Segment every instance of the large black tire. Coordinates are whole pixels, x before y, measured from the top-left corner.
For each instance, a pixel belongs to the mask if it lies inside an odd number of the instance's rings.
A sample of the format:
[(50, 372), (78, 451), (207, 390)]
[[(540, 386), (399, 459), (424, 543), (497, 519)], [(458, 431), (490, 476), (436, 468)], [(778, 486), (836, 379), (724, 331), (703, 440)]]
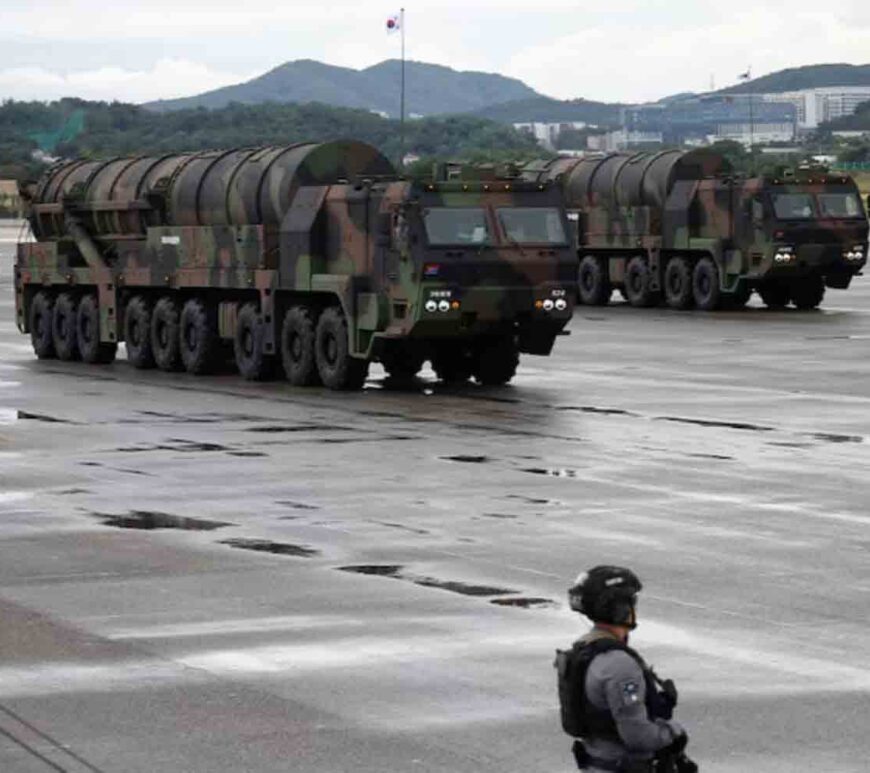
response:
[(77, 337), (77, 316), (78, 300), (72, 292), (63, 292), (57, 297), (54, 307), (54, 312), (52, 316), (52, 332), (54, 348), (58, 358), (64, 361), (78, 360), (80, 356)]
[(692, 267), (690, 262), (686, 257), (676, 256), (670, 258), (666, 264), (664, 276), (664, 301), (671, 308), (679, 310), (686, 310), (691, 308), (694, 303), (692, 280)]
[(309, 386), (321, 383), (315, 358), (316, 320), (310, 308), (299, 305), (288, 308), (283, 320), (280, 341), (281, 362), (287, 381), (296, 386)]
[(468, 381), (473, 372), (475, 363), (471, 351), (458, 343), (453, 344), (441, 345), (434, 352), (432, 358), (432, 367), (439, 379), (443, 382), (450, 384), (460, 384)]
[(100, 313), (98, 299), (95, 293), (89, 293), (81, 297), (78, 307), (76, 322), (77, 328), (77, 339), (81, 357), (84, 362), (91, 364), (107, 364), (114, 361), (117, 350), (117, 342), (100, 342)]
[(338, 306), (332, 306), (323, 311), (318, 320), (315, 333), (315, 359), (321, 380), (326, 387), (336, 390), (354, 390), (362, 388), (368, 372), (368, 361), (352, 357), (350, 353), (348, 327), (344, 314)]
[(150, 326), (150, 340), (153, 357), (158, 368), (168, 372), (176, 371), (180, 369), (179, 313), (178, 304), (172, 297), (164, 296), (155, 304), (151, 317)]
[(649, 307), (657, 303), (657, 293), (650, 288), (651, 280), (651, 273), (647, 262), (642, 256), (634, 256), (628, 262), (625, 272), (624, 286), (626, 299), (633, 307)]
[(179, 322), (179, 345), (182, 364), (186, 371), (196, 376), (212, 372), (219, 362), (221, 340), (218, 335), (216, 315), (214, 309), (200, 298), (190, 298), (183, 306)]
[(29, 324), (32, 347), (38, 359), (52, 359), (56, 357), (56, 352), (54, 347), (52, 321), (53, 321), (54, 302), (50, 294), (41, 290), (32, 299), (29, 311)]
[(692, 289), (695, 306), (701, 311), (713, 311), (721, 306), (721, 290), (719, 270), (712, 257), (704, 256), (696, 263), (692, 277)]
[(127, 354), (127, 359), (136, 369), (149, 369), (155, 366), (151, 340), (151, 323), (152, 309), (148, 299), (141, 295), (136, 295), (129, 300), (125, 309), (124, 318), (124, 337)]
[(798, 309), (803, 310), (809, 310), (817, 308), (823, 300), (825, 293), (825, 285), (821, 276), (811, 276), (796, 281), (792, 284), (791, 291), (791, 300)]
[(585, 305), (602, 306), (608, 304), (612, 291), (612, 287), (609, 280), (607, 261), (588, 255), (580, 260), (578, 271), (578, 292), (579, 302)]
[(739, 280), (735, 290), (733, 292), (723, 293), (722, 299), (723, 307), (732, 310), (744, 309), (752, 294), (752, 287), (744, 280)]
[(274, 357), (267, 355), (264, 348), (264, 341), (266, 329), (256, 303), (245, 303), (238, 313), (236, 330), (233, 342), (235, 361), (240, 374), (247, 380), (265, 380), (271, 377), (274, 371)]
[(758, 285), (758, 291), (763, 301), (768, 308), (777, 310), (785, 308), (788, 304), (790, 300), (790, 291), (788, 285), (782, 281), (771, 280)]
[(474, 367), (474, 376), (476, 381), (483, 385), (490, 386), (496, 386), (506, 384), (514, 377), (519, 361), (519, 355), (515, 341), (513, 337), (508, 336), (497, 339), (484, 346), (478, 351)]
[(387, 349), (381, 356), (381, 362), (390, 379), (397, 381), (412, 381), (421, 369), (426, 357), (416, 348), (397, 344)]

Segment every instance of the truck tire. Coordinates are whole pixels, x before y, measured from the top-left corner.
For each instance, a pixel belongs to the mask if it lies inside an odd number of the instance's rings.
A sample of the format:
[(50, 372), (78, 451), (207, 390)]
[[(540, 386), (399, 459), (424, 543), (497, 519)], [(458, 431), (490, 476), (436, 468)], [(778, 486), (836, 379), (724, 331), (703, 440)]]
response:
[(150, 321), (150, 343), (155, 363), (161, 370), (169, 372), (180, 370), (179, 312), (177, 303), (172, 297), (164, 296), (155, 304)]
[(311, 309), (300, 304), (289, 308), (283, 318), (280, 340), (281, 360), (286, 379), (295, 386), (309, 386), (321, 383), (315, 358), (316, 322)]
[(688, 259), (684, 257), (676, 256), (669, 259), (665, 267), (664, 282), (664, 298), (668, 307), (679, 310), (686, 310), (691, 308), (694, 302), (692, 276), (692, 266)]
[(733, 292), (723, 293), (722, 300), (723, 307), (732, 310), (736, 310), (743, 309), (748, 302), (752, 294), (752, 289), (748, 283), (744, 280), (739, 280), (736, 288)]
[(519, 355), (515, 341), (512, 336), (506, 336), (497, 339), (482, 347), (477, 354), (474, 365), (474, 377), (477, 382), (486, 386), (498, 386), (506, 384), (514, 377), (519, 361)]
[(466, 348), (456, 344), (438, 346), (432, 356), (432, 367), (440, 381), (450, 384), (458, 384), (466, 382), (471, 376), (474, 369), (474, 364), (471, 352)]
[(63, 292), (56, 298), (52, 320), (52, 331), (54, 348), (59, 359), (65, 361), (76, 360), (80, 357), (77, 338), (77, 298), (70, 292)]
[(721, 292), (719, 270), (712, 257), (704, 256), (696, 264), (692, 276), (692, 291), (696, 308), (703, 311), (711, 311), (719, 308), (721, 301)]
[(612, 288), (609, 280), (608, 267), (606, 261), (587, 254), (581, 259), (578, 271), (578, 293), (580, 303), (586, 305), (602, 306), (608, 303), (612, 292)]
[(762, 283), (758, 287), (758, 291), (763, 301), (768, 308), (777, 310), (785, 308), (788, 304), (790, 299), (790, 294), (789, 287), (783, 282), (773, 280)]
[(315, 333), (315, 360), (322, 383), (327, 387), (334, 390), (354, 390), (362, 388), (368, 372), (368, 361), (351, 357), (347, 321), (339, 306), (325, 308), (318, 320)]
[(265, 327), (259, 309), (255, 303), (245, 303), (239, 311), (237, 318), (237, 324), (233, 344), (235, 361), (240, 374), (247, 380), (258, 381), (270, 378), (274, 370), (274, 358), (267, 355), (264, 350)]
[(142, 295), (136, 295), (129, 300), (125, 309), (124, 318), (124, 337), (127, 354), (127, 359), (136, 369), (149, 369), (155, 366), (151, 340), (151, 321), (152, 311), (150, 302)]
[(647, 261), (642, 256), (636, 256), (630, 259), (626, 267), (624, 283), (626, 300), (634, 307), (650, 307), (656, 303), (657, 295), (650, 287), (651, 275)]
[(220, 351), (220, 340), (217, 333), (213, 310), (201, 298), (190, 298), (183, 306), (179, 321), (179, 347), (182, 364), (187, 372), (197, 376), (214, 371)]
[(95, 293), (88, 293), (82, 297), (79, 303), (76, 319), (78, 344), (82, 361), (91, 364), (107, 364), (113, 362), (116, 356), (117, 348), (117, 342), (100, 342), (100, 313), (98, 299)]
[(54, 347), (52, 321), (53, 317), (54, 303), (52, 297), (44, 291), (40, 291), (33, 297), (29, 311), (29, 324), (32, 347), (38, 359), (52, 359), (56, 357), (56, 352)]
[(817, 308), (823, 300), (825, 292), (825, 286), (822, 277), (818, 276), (810, 276), (794, 282), (791, 288), (791, 300), (798, 309), (803, 310), (809, 310)]
[(411, 381), (421, 369), (425, 360), (424, 355), (418, 350), (410, 346), (405, 346), (400, 344), (391, 347), (384, 351), (381, 357), (381, 362), (390, 379), (397, 381)]

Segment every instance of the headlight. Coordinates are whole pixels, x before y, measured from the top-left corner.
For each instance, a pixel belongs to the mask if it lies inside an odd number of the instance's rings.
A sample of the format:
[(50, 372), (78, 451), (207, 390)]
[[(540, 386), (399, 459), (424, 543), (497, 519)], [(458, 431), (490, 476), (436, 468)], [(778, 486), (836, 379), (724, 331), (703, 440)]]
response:
[(450, 307), (450, 302), (445, 299), (438, 302), (438, 307), (439, 311), (444, 312), (449, 311)]
[(554, 307), (554, 303), (552, 299), (545, 299), (543, 302), (543, 309), (546, 311), (551, 311)]
[(425, 303), (425, 307), (426, 311), (431, 312), (435, 312), (438, 308), (438, 303), (434, 300), (430, 299)]
[(565, 299), (560, 298), (555, 301), (555, 308), (560, 311), (564, 311), (567, 307), (567, 303)]

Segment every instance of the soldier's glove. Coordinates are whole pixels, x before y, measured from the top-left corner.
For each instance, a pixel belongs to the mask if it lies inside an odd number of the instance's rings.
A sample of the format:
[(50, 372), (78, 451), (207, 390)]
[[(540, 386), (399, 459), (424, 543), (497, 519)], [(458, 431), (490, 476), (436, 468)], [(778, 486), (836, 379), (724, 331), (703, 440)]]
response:
[(699, 769), (698, 765), (683, 753), (680, 753), (675, 760), (676, 773), (698, 773)]
[(686, 756), (683, 754), (688, 742), (688, 738), (687, 733), (683, 732), (676, 737), (668, 747), (666, 747), (666, 752), (675, 758), (679, 758), (681, 756)]

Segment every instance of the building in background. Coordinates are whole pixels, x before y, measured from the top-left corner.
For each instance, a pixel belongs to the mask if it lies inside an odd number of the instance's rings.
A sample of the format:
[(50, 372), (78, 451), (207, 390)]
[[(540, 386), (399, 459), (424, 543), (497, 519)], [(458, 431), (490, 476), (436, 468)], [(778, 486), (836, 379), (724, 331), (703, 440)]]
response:
[(834, 86), (771, 94), (761, 93), (754, 96), (765, 103), (791, 104), (796, 108), (797, 127), (808, 130), (815, 129), (822, 123), (834, 120), (841, 117), (854, 114), (858, 105), (870, 99), (870, 86)]
[(594, 127), (586, 122), (563, 122), (532, 122), (514, 123), (513, 126), (516, 130), (532, 135), (544, 148), (551, 150), (555, 149), (559, 137), (562, 132), (569, 130), (581, 130)]

